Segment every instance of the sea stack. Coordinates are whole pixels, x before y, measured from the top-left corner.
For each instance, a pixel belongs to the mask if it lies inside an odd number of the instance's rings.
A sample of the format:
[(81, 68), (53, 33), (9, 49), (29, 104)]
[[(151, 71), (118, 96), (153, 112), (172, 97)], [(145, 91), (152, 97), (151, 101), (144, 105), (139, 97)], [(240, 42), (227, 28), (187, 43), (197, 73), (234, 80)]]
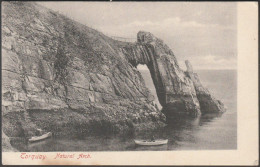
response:
[(198, 73), (193, 72), (193, 69), (191, 64), (187, 59), (185, 62), (187, 69), (186, 74), (192, 81), (194, 85), (196, 91), (196, 95), (199, 101), (202, 114), (203, 113), (222, 113), (226, 111), (226, 110), (223, 103), (219, 100), (215, 99), (211, 94), (207, 88), (203, 87), (201, 83), (197, 74)]

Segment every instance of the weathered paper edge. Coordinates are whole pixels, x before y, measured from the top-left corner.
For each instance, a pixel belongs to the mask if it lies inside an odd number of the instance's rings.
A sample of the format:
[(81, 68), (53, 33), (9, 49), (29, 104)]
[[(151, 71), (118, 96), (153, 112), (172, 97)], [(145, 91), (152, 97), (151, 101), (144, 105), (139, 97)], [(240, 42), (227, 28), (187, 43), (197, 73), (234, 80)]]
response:
[[(258, 165), (259, 162), (258, 157), (259, 144), (258, 146), (258, 14), (258, 2), (237, 2), (238, 6), (238, 61), (237, 65), (238, 79), (238, 107), (238, 124), (238, 133), (237, 150), (223, 150), (201, 151), (150, 151), (116, 152), (86, 152), (91, 154), (91, 158), (79, 160), (75, 159), (71, 160), (55, 160), (54, 158), (56, 154), (55, 152), (46, 153), (42, 152), (37, 154), (47, 155), (49, 158), (43, 161), (39, 160), (24, 160), (20, 158), (21, 153), (14, 153), (8, 152), (2, 153), (2, 164), (7, 165), (44, 164), (45, 165), (51, 164), (70, 165), (141, 165)], [(74, 154), (78, 155), (79, 151)], [(69, 152), (69, 154), (73, 154), (73, 152)]]

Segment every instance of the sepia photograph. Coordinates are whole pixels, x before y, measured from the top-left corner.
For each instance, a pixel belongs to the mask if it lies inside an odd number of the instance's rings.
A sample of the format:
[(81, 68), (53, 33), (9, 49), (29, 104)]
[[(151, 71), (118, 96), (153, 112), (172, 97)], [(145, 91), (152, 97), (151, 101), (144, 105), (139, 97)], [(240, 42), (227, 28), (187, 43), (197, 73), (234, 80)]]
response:
[(184, 151), (238, 151), (238, 64), (238, 2), (110, 2), (58, 1), (4, 1), (0, 4), (2, 9), (1, 18), (2, 42), (1, 57), (2, 101), (2, 153), (15, 154), (19, 160), (34, 163), (40, 161), (46, 165), (46, 159), (53, 159), (51, 165), (56, 160), (62, 161), (91, 160), (95, 153), (135, 153), (141, 156), (142, 152), (157, 154), (163, 151), (170, 153)]

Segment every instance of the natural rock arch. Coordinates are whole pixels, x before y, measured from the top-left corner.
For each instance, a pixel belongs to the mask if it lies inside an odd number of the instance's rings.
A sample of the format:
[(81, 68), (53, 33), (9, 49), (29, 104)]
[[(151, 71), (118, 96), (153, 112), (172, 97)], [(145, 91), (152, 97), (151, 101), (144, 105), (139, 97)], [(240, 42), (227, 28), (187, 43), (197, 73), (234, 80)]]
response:
[(135, 44), (122, 47), (122, 51), (126, 56), (128, 60), (133, 66), (137, 66), (139, 64), (146, 64), (151, 74), (156, 90), (160, 104), (164, 107), (164, 111), (167, 111), (166, 115), (181, 113), (196, 115), (200, 114), (200, 107), (199, 102), (197, 98), (195, 89), (192, 80), (188, 77), (185, 74), (180, 68), (178, 63), (173, 53), (168, 46), (163, 43), (163, 41), (157, 38), (149, 32), (139, 32), (137, 35), (137, 43)]
[(163, 107), (163, 112), (169, 117), (178, 114), (200, 115), (202, 111), (202, 113), (209, 113), (224, 112), (225, 110), (223, 103), (213, 97), (206, 88), (204, 88), (200, 82), (197, 74), (193, 72), (191, 64), (187, 61), (185, 62), (187, 67), (187, 71), (183, 71), (180, 67), (175, 56), (169, 47), (161, 40), (157, 38), (152, 34), (148, 32), (140, 31), (137, 35), (137, 43), (128, 45), (120, 48), (121, 50), (131, 64), (136, 67), (139, 64), (146, 64), (151, 74), (156, 90), (158, 98), (160, 103)]

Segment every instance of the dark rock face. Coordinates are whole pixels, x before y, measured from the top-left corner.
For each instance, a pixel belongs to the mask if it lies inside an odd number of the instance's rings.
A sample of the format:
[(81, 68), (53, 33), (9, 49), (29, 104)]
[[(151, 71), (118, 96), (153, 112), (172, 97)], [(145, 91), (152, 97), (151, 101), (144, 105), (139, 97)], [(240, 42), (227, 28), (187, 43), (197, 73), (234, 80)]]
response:
[(2, 151), (5, 152), (17, 152), (19, 151), (15, 149), (11, 146), (10, 142), (10, 139), (7, 137), (3, 131), (2, 129)]
[[(223, 112), (223, 104), (212, 97), (208, 91), (200, 83), (198, 77), (189, 65), (187, 73), (181, 70), (173, 53), (164, 42), (148, 32), (139, 32), (137, 35), (138, 43), (128, 43), (113, 40), (99, 32), (78, 23), (63, 16), (31, 2), (3, 2), (2, 23), (2, 95), (3, 131), (7, 136), (22, 137), (34, 136), (36, 127), (62, 135), (71, 135), (75, 133), (84, 134), (94, 131), (109, 132), (119, 132), (152, 129), (165, 126), (166, 117), (178, 114), (198, 115), (204, 112)], [(150, 71), (164, 114), (154, 106), (154, 98), (146, 87), (140, 72), (135, 67), (139, 64), (146, 64)]]
[(194, 85), (196, 92), (197, 97), (199, 101), (202, 114), (203, 113), (218, 113), (225, 112), (226, 110), (223, 103), (220, 101), (216, 99), (210, 94), (209, 90), (202, 86), (202, 85), (197, 74), (193, 72), (193, 70), (192, 66), (188, 60), (186, 60), (185, 62), (187, 69), (187, 73), (186, 71), (187, 76), (191, 79)]
[(55, 134), (70, 135), (74, 133), (88, 133), (92, 131), (115, 132), (122, 132), (136, 130), (152, 129), (165, 126), (165, 117), (155, 106), (153, 102), (154, 98), (146, 87), (139, 71), (135, 69), (121, 53), (117, 42), (99, 32), (71, 20), (34, 3), (30, 2), (3, 2), (2, 30), (2, 93), (3, 131), (7, 136), (24, 137), (29, 137), (34, 135), (36, 128), (54, 132)]

